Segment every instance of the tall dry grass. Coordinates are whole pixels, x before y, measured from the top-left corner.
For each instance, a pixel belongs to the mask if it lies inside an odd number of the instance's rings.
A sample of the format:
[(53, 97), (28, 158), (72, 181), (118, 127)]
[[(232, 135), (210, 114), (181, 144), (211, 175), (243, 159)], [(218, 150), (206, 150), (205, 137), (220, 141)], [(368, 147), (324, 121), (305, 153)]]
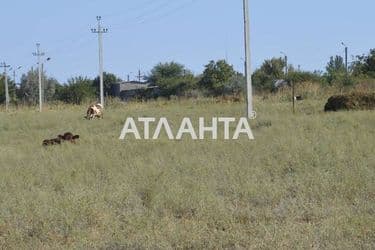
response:
[[(194, 122), (198, 117), (227, 116), (241, 117), (244, 113), (244, 103), (224, 103), (211, 99), (156, 101), (148, 103), (113, 103), (107, 106), (104, 120), (84, 121), (85, 106), (64, 106), (48, 108), (41, 114), (33, 110), (19, 110), (0, 114), (0, 247), (6, 249), (80, 249), (84, 248), (113, 249), (346, 249), (372, 249), (374, 245), (375, 157), (375, 117), (371, 111), (345, 112), (326, 114), (322, 111), (326, 99), (312, 98), (297, 103), (296, 115), (291, 114), (291, 103), (257, 97), (254, 104), (259, 117), (250, 123), (256, 139), (252, 142), (243, 137), (236, 141), (213, 140), (196, 141), (186, 138), (179, 141), (168, 141), (165, 136), (156, 141), (117, 140), (126, 117), (146, 116), (167, 117), (175, 129), (183, 117), (191, 117)], [(41, 147), (41, 140), (66, 131), (77, 133), (81, 136), (79, 143), (46, 148)]]

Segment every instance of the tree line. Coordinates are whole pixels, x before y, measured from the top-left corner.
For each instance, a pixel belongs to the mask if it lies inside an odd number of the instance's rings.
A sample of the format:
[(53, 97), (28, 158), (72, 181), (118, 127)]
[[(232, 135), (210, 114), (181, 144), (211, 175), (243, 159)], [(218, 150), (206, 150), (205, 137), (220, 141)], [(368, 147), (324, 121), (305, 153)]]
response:
[[(211, 61), (204, 67), (204, 71), (200, 75), (195, 75), (182, 64), (175, 62), (158, 63), (144, 79), (148, 83), (159, 88), (159, 96), (165, 97), (178, 96), (185, 96), (190, 97), (199, 95), (206, 96), (241, 95), (245, 89), (245, 78), (243, 74), (234, 70), (233, 66), (224, 60)], [(281, 79), (287, 82), (292, 81), (296, 83), (309, 81), (325, 85), (350, 86), (364, 80), (375, 79), (375, 49), (371, 49), (368, 54), (356, 56), (347, 71), (342, 55), (332, 56), (327, 64), (324, 72), (320, 71), (311, 72), (298, 70), (291, 64), (287, 65), (283, 58), (277, 57), (265, 60), (259, 68), (255, 70), (252, 76), (253, 87), (255, 91), (270, 92), (276, 90), (275, 81)], [(62, 101), (66, 103), (79, 104), (96, 99), (99, 94), (99, 77), (92, 79), (80, 76), (69, 79), (65, 84), (59, 83), (56, 79), (47, 76), (46, 72), (42, 72), (44, 102)], [(38, 80), (38, 69), (31, 68), (27, 73), (22, 75), (19, 86), (12, 80), (8, 78), (9, 92), (11, 102), (18, 104), (32, 105), (37, 103), (39, 99)], [(115, 94), (112, 89), (112, 84), (123, 81), (114, 74), (104, 72), (104, 96), (114, 96)], [(4, 76), (0, 80), (0, 103), (5, 103)], [(288, 74), (284, 69), (288, 65)]]

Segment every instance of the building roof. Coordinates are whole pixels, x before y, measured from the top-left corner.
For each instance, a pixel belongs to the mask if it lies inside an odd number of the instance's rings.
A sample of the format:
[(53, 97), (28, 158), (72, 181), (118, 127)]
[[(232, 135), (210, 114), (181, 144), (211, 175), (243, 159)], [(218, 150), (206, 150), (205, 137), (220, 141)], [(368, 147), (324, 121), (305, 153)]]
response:
[(146, 89), (150, 88), (150, 87), (148, 83), (145, 83), (132, 81), (130, 82), (124, 82), (118, 83), (120, 87), (120, 91), (138, 90), (139, 89)]

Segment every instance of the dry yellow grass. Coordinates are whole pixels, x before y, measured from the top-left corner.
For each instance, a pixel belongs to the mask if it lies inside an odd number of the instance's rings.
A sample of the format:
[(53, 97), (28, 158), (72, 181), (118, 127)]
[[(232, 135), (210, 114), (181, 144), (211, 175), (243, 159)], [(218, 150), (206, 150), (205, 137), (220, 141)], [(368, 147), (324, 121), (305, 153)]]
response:
[[(296, 115), (291, 114), (291, 103), (257, 98), (255, 106), (259, 117), (250, 123), (256, 138), (254, 142), (243, 138), (237, 141), (193, 141), (187, 138), (180, 141), (169, 141), (164, 137), (157, 141), (117, 140), (127, 116), (165, 116), (174, 124), (179, 124), (182, 117), (242, 116), (244, 109), (244, 103), (217, 103), (212, 100), (161, 101), (148, 103), (111, 104), (107, 109), (103, 120), (84, 121), (85, 106), (54, 107), (40, 114), (32, 110), (18, 110), (8, 114), (0, 113), (0, 247), (10, 249), (56, 249), (63, 248), (139, 249), (373, 249), (375, 245), (375, 171), (375, 117), (373, 111), (344, 112), (325, 114), (323, 108), (326, 99), (308, 99), (298, 103)], [(80, 134), (81, 138), (77, 145), (68, 144), (47, 148), (41, 146), (42, 140), (67, 131)]]

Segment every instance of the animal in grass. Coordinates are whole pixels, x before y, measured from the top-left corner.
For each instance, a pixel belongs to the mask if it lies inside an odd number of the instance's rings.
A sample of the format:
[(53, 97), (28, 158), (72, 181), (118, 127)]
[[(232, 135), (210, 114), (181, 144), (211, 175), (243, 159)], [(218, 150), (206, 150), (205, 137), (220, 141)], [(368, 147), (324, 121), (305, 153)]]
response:
[(57, 145), (61, 144), (61, 139), (59, 138), (54, 138), (52, 139), (47, 139), (43, 140), (42, 145), (44, 146)]
[(58, 139), (59, 138), (63, 141), (68, 141), (74, 143), (75, 143), (78, 138), (79, 140), (79, 135), (74, 135), (70, 132), (67, 132), (62, 135), (58, 135)]
[(62, 142), (67, 141), (71, 142), (72, 143), (76, 143), (76, 140), (79, 139), (79, 135), (74, 135), (70, 132), (67, 132), (62, 135), (58, 135), (58, 137), (56, 138), (51, 139), (47, 139), (43, 140), (42, 144), (43, 146), (60, 145)]
[(86, 113), (86, 117), (85, 118), (89, 120), (96, 118), (103, 118), (103, 106), (99, 103), (95, 104), (93, 104), (89, 106)]
[(298, 96), (294, 96), (294, 100), (298, 101), (302, 101), (303, 99), (304, 98), (300, 95), (296, 95)]

